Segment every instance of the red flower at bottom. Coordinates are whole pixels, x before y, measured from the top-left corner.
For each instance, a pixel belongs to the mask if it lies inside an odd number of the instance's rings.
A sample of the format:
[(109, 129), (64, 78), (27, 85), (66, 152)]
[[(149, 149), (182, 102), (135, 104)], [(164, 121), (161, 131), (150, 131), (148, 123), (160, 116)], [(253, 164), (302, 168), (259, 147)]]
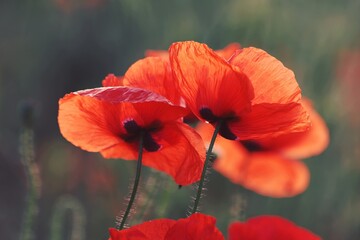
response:
[(296, 225), (290, 221), (280, 217), (276, 216), (260, 216), (249, 219), (247, 222), (236, 222), (230, 225), (229, 230), (229, 240), (239, 240), (237, 239), (246, 240), (320, 240), (321, 238), (308, 230), (303, 228)]
[(161, 219), (149, 221), (124, 230), (117, 230), (113, 228), (109, 229), (110, 235), (110, 240), (197, 240), (201, 239), (214, 240), (223, 240), (224, 238), (221, 232), (215, 227), (216, 219), (213, 217), (199, 213), (195, 213), (187, 218), (177, 220), (167, 219)]
[[(121, 230), (117, 230), (113, 228), (109, 229), (110, 235), (109, 240), (224, 240), (224, 236), (216, 227), (216, 218), (199, 213), (195, 213), (187, 218), (177, 220), (167, 219), (161, 219), (149, 221), (132, 227), (128, 229)], [(322, 239), (308, 230), (298, 226), (286, 219), (276, 216), (259, 216), (250, 219), (246, 222), (238, 222), (232, 223), (229, 227), (229, 240), (314, 240)]]

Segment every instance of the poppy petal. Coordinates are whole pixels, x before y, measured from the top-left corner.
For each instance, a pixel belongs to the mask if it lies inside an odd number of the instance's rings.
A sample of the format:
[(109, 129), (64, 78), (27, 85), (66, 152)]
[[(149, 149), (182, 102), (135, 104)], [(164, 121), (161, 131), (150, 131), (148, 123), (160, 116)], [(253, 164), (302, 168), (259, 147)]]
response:
[(300, 132), (308, 130), (311, 124), (307, 113), (300, 103), (277, 104), (262, 103), (264, 104), (257, 104), (253, 106), (251, 112), (242, 115), (239, 121), (228, 122), (229, 127), (232, 133), (233, 133), (237, 136), (239, 140), (255, 139), (279, 136), (280, 135), (295, 132)]
[(232, 64), (240, 68), (243, 73), (247, 75), (253, 85), (255, 97), (253, 100), (253, 104), (266, 103), (279, 103), (283, 104), (293, 102), (298, 102), (301, 98), (301, 91), (298, 85), (293, 72), (287, 68), (278, 60), (263, 50), (251, 47), (249, 48), (245, 48), (237, 51), (229, 61)]
[[(271, 197), (290, 197), (298, 194), (302, 192), (307, 188), (309, 181), (309, 171), (304, 163), (294, 160), (286, 158), (275, 152), (264, 152), (260, 151), (251, 153), (246, 150), (240, 142), (228, 140), (218, 135), (213, 151), (217, 157), (214, 164), (214, 169), (226, 177), (231, 181), (259, 194)], [(208, 143), (214, 130), (210, 124), (203, 123), (198, 125), (196, 129), (203, 138), (204, 142)]]
[(117, 230), (113, 228), (109, 229), (110, 236), (110, 240), (149, 240), (160, 239), (158, 240), (164, 239), (166, 234), (171, 227), (176, 223), (176, 220), (168, 219), (157, 219), (159, 220), (154, 220), (142, 223), (134, 226), (128, 229), (121, 230)]
[(250, 240), (298, 240), (320, 240), (321, 238), (308, 230), (304, 228), (300, 227), (296, 225), (292, 222), (288, 220), (281, 217), (275, 216), (260, 216), (251, 218), (245, 222), (235, 222), (230, 225), (228, 233), (229, 235), (229, 240), (247, 239)]
[(213, 217), (199, 213), (195, 213), (186, 218), (177, 220), (165, 219), (152, 220), (132, 227), (128, 229), (120, 230), (121, 231), (111, 228), (109, 230), (111, 238), (108, 240), (196, 240), (200, 239), (215, 240), (224, 240), (224, 238), (220, 231), (216, 227), (216, 219)]
[(236, 50), (237, 50), (241, 49), (241, 45), (238, 43), (230, 43), (222, 49), (216, 50), (215, 53), (222, 57), (226, 60), (228, 60), (232, 57)]
[(284, 154), (289, 157), (297, 159), (302, 159), (317, 155), (321, 153), (325, 150), (329, 143), (329, 132), (325, 122), (319, 114), (315, 110), (312, 106), (311, 102), (306, 99), (302, 99), (301, 103), (302, 103), (307, 112), (309, 113), (311, 122), (311, 126), (308, 131), (288, 134), (282, 135), (277, 137), (270, 140), (267, 140), (262, 143), (265, 147), (273, 149), (278, 151)]
[[(308, 169), (304, 163), (299, 161), (286, 158), (277, 153), (267, 152), (255, 152), (249, 154), (247, 164), (242, 164), (240, 168), (234, 168), (230, 174), (223, 169), (215, 168), (224, 175), (229, 177), (233, 182), (241, 185), (246, 188), (265, 196), (281, 198), (284, 197), (291, 197), (299, 194), (305, 191), (308, 186), (310, 177)], [(235, 170), (238, 174), (238, 178), (230, 178), (231, 176), (235, 176)], [(228, 171), (231, 169), (228, 166)]]
[(179, 90), (187, 105), (197, 117), (201, 118), (199, 111), (203, 108), (207, 108), (211, 110), (213, 114), (220, 117), (231, 114), (239, 115), (244, 111), (250, 109), (250, 101), (253, 96), (252, 87), (246, 76), (236, 70), (220, 56), (219, 56), (205, 44), (190, 41), (188, 42), (180, 42), (172, 44), (169, 50), (171, 66), (174, 74), (178, 81)]
[[(156, 143), (162, 147), (158, 151), (152, 152), (144, 151), (143, 156), (143, 164), (145, 165), (166, 173), (173, 177), (176, 183), (180, 185), (188, 185), (193, 183), (199, 181), (201, 174), (205, 158), (205, 148), (201, 137), (190, 127), (180, 122), (164, 124), (161, 130), (152, 134), (152, 136)], [(106, 158), (115, 158), (120, 157), (123, 152), (128, 150), (123, 150), (123, 143), (104, 150), (100, 153)], [(133, 154), (137, 154), (137, 149), (133, 147)]]
[(197, 240), (201, 239), (212, 240), (224, 240), (224, 237), (220, 231), (216, 227), (216, 220), (214, 217), (206, 215), (199, 213), (195, 213), (188, 217), (189, 218), (179, 219), (176, 224), (171, 227), (163, 240)]
[(108, 74), (102, 82), (102, 86), (104, 87), (108, 87), (123, 86), (123, 77), (116, 76), (113, 74)]
[[(226, 60), (230, 59), (230, 58), (235, 52), (237, 50), (241, 49), (241, 45), (239, 43), (235, 43), (235, 42), (229, 44), (222, 49), (216, 50), (215, 53), (220, 56)], [(164, 50), (146, 50), (145, 55), (147, 57), (160, 57), (165, 60), (168, 61), (169, 61), (169, 52)]]
[(158, 57), (147, 57), (136, 62), (129, 68), (125, 74), (123, 81), (123, 85), (126, 86), (137, 87), (146, 89), (152, 91), (165, 97), (175, 104), (179, 104), (180, 100), (180, 95), (177, 90), (172, 74), (169, 63)]
[(148, 57), (159, 57), (163, 59), (165, 61), (169, 62), (169, 55), (168, 51), (164, 50), (146, 50), (145, 52), (145, 56)]

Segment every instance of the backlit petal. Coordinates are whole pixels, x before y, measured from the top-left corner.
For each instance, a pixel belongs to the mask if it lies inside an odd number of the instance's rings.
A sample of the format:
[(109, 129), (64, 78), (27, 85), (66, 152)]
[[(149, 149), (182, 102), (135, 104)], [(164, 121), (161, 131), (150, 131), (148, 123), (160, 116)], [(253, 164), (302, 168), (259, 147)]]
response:
[(292, 222), (286, 219), (276, 216), (260, 216), (251, 218), (245, 222), (238, 222), (232, 223), (229, 227), (229, 240), (237, 240), (241, 239), (248, 240), (320, 240), (321, 238), (308, 230), (304, 228), (300, 227), (296, 225)]
[(159, 57), (163, 59), (165, 61), (169, 62), (169, 54), (167, 50), (146, 50), (145, 52), (145, 56), (148, 57)]
[(252, 106), (251, 112), (242, 115), (238, 121), (230, 122), (228, 124), (231, 130), (240, 140), (255, 139), (278, 136), (284, 134), (295, 132), (302, 132), (308, 130), (311, 124), (309, 119), (309, 115), (300, 103), (282, 104), (272, 104), (265, 103)]
[(109, 229), (110, 235), (111, 236), (109, 240), (197, 240), (201, 239), (212, 240), (224, 240), (224, 238), (220, 231), (216, 227), (216, 219), (213, 217), (199, 213), (195, 213), (186, 218), (178, 219), (180, 220), (162, 219), (154, 220), (143, 223), (124, 230)]
[(179, 83), (179, 90), (189, 108), (200, 118), (199, 110), (204, 107), (210, 109), (214, 115), (221, 117), (225, 115), (239, 115), (244, 111), (249, 109), (251, 99), (253, 94), (251, 85), (245, 75), (237, 71), (229, 64), (206, 45), (194, 42), (179, 42), (174, 44), (169, 48), (171, 67)]
[(297, 159), (302, 159), (317, 155), (321, 153), (325, 150), (329, 143), (329, 132), (325, 122), (312, 106), (311, 101), (302, 98), (302, 103), (307, 112), (309, 113), (311, 122), (311, 126), (309, 130), (304, 132), (293, 133), (280, 136), (270, 140), (264, 141), (263, 145), (268, 148), (276, 150), (284, 154), (289, 157)]
[(177, 222), (171, 219), (159, 219), (157, 220), (153, 220), (136, 225), (128, 229), (120, 230), (120, 231), (113, 228), (109, 229), (110, 235), (110, 240), (151, 240), (160, 239), (158, 240), (164, 239), (166, 234), (171, 227)]
[(102, 82), (102, 86), (104, 87), (108, 87), (123, 86), (123, 77), (119, 76), (115, 76), (114, 74), (108, 74)]
[(226, 60), (229, 60), (235, 52), (235, 51), (240, 49), (241, 47), (242, 46), (238, 43), (230, 43), (222, 49), (216, 50), (215, 53), (222, 57)]
[[(265, 196), (274, 197), (292, 197), (305, 191), (308, 186), (310, 177), (308, 169), (304, 163), (299, 161), (286, 158), (277, 153), (269, 152), (255, 152), (249, 154), (247, 164), (243, 164), (242, 167), (232, 170), (238, 172), (238, 178), (230, 178), (234, 183), (238, 183), (246, 188)], [(229, 174), (222, 169), (216, 169), (226, 176), (236, 175), (232, 173)]]
[(230, 61), (231, 64), (238, 66), (243, 73), (249, 77), (254, 89), (255, 97), (253, 100), (253, 104), (266, 103), (280, 103), (282, 104), (299, 101), (301, 97), (301, 91), (298, 85), (293, 72), (284, 66), (280, 61), (261, 49), (251, 47), (249, 48), (245, 48), (237, 51)]
[(200, 213), (196, 213), (186, 218), (178, 220), (175, 225), (170, 228), (164, 240), (198, 240), (202, 239), (211, 240), (224, 240), (224, 237), (220, 231), (216, 227), (216, 220), (214, 217), (206, 215)]
[[(214, 169), (219, 172), (233, 182), (262, 195), (273, 197), (290, 197), (298, 194), (304, 191), (308, 185), (309, 181), (309, 173), (307, 167), (301, 162), (286, 158), (275, 152), (266, 152), (262, 151), (250, 153), (243, 146), (240, 142), (228, 140), (218, 135), (213, 151), (217, 157), (214, 164)], [(214, 131), (210, 124), (203, 123), (198, 125), (196, 129), (203, 138), (205, 144), (208, 144)]]
[(175, 104), (179, 104), (180, 100), (180, 96), (177, 90), (176, 83), (173, 78), (169, 63), (158, 57), (147, 57), (136, 62), (129, 68), (125, 74), (123, 81), (123, 85), (127, 86), (143, 88), (154, 92), (159, 94), (165, 97)]

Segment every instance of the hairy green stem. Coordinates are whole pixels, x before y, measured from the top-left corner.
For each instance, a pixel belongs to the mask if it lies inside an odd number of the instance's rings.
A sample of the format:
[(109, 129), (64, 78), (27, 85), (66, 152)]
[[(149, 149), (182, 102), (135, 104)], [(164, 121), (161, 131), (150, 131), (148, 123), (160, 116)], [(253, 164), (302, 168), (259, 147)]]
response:
[(192, 211), (192, 215), (193, 214), (197, 212), (198, 205), (200, 201), (201, 196), (205, 178), (207, 167), (209, 163), (210, 157), (211, 159), (212, 150), (214, 146), (216, 138), (219, 132), (222, 123), (221, 119), (217, 124), (214, 131), (213, 135), (210, 142), (203, 168), (201, 177), (198, 188), (197, 194), (194, 202), (194, 206)]
[(116, 229), (121, 230), (123, 229), (127, 218), (132, 208), (133, 203), (135, 200), (138, 187), (140, 179), (141, 172), (142, 166), (143, 145), (144, 138), (143, 140), (143, 134), (141, 134), (140, 137), (139, 143), (138, 158), (137, 162), (136, 175), (134, 183), (133, 188), (130, 199), (128, 205), (121, 222), (120, 224), (121, 225), (117, 224)]

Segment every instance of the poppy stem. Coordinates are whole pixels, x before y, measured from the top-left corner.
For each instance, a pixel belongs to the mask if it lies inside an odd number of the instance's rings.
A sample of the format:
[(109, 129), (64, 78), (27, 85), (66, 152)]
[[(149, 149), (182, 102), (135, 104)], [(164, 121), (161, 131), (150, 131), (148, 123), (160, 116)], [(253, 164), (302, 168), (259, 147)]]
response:
[(133, 202), (135, 201), (137, 190), (139, 184), (142, 166), (143, 145), (144, 139), (144, 135), (145, 134), (141, 133), (139, 143), (138, 158), (137, 162), (136, 175), (133, 188), (130, 199), (128, 205), (121, 222), (120, 225), (117, 222), (116, 227), (117, 230), (121, 230), (123, 229), (127, 218), (132, 208)]
[(197, 194), (194, 202), (194, 206), (192, 212), (192, 214), (196, 213), (201, 196), (203, 188), (205, 177), (208, 165), (212, 154), (212, 150), (214, 146), (216, 138), (220, 130), (222, 124), (222, 120), (219, 120), (216, 125), (214, 132), (209, 145), (208, 150), (206, 154), (206, 158), (204, 164), (201, 177), (198, 188)]

